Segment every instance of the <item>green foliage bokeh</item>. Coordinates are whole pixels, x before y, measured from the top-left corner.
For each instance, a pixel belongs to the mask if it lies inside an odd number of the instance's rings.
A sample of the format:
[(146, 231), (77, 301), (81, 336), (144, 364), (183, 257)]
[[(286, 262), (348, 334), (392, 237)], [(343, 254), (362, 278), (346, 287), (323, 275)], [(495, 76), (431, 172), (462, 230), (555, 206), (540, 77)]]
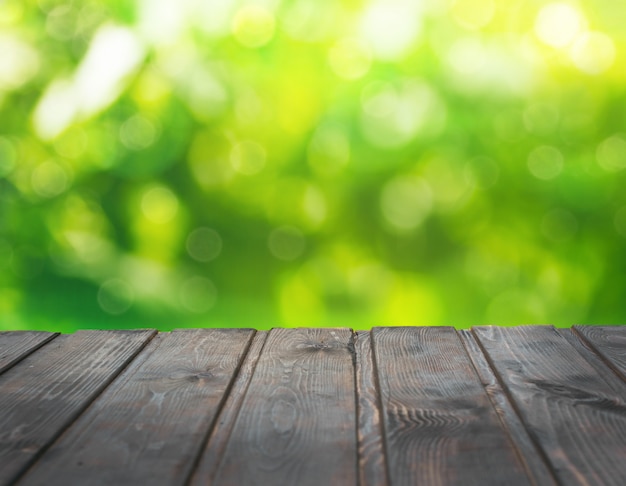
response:
[(222, 327), (432, 325), (623, 323), (626, 261), (626, 29), (626, 5), (605, 0), (549, 2), (541, 0), (248, 0), (68, 0), (0, 0), (0, 329), (49, 329), (218, 326)]

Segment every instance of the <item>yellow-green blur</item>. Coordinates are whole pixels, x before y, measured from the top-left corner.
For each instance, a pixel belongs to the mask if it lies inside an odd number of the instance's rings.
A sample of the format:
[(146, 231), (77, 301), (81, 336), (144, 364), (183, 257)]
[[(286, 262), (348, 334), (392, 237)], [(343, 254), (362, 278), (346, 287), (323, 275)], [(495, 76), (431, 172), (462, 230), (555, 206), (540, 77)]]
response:
[(626, 322), (626, 57), (626, 4), (604, 0), (557, 1), (519, 0), (0, 0), (0, 329), (74, 330), (79, 328), (336, 326), (417, 325), (613, 324)]

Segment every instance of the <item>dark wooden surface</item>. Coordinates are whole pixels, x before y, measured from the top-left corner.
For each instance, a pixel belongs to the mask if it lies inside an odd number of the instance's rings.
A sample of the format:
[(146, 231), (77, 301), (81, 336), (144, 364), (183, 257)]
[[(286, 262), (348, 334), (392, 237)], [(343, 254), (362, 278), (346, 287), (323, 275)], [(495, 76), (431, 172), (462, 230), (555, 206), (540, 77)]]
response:
[(13, 332), (0, 332), (0, 373), (1, 373), (53, 338), (58, 334), (53, 333), (30, 331), (17, 331)]
[(211, 484), (274, 484), (280, 473), (280, 484), (356, 484), (356, 428), (353, 355), (351, 349), (352, 333), (346, 329), (276, 329), (270, 333), (250, 382), (219, 466)]
[(443, 327), (374, 328), (371, 332), (353, 332), (348, 329), (275, 329), (269, 332), (240, 329), (202, 329), (157, 333), (153, 331), (81, 331), (73, 335), (27, 332), (0, 332), (0, 485), (137, 484), (164, 485), (287, 485), (492, 485), (626, 485), (626, 326), (611, 327), (583, 326), (558, 330), (548, 326), (482, 327), (461, 331)]

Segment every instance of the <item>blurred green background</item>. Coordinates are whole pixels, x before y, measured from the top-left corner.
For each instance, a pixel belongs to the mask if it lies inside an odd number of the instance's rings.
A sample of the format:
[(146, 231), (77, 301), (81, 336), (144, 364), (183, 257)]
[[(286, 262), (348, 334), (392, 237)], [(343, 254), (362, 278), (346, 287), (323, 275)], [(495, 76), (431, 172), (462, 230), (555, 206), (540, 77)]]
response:
[(228, 327), (416, 325), (610, 324), (626, 322), (625, 288), (626, 250), (626, 4), (607, 0), (548, 2), (536, 0), (97, 0), (0, 0), (0, 329), (48, 329), (221, 326)]

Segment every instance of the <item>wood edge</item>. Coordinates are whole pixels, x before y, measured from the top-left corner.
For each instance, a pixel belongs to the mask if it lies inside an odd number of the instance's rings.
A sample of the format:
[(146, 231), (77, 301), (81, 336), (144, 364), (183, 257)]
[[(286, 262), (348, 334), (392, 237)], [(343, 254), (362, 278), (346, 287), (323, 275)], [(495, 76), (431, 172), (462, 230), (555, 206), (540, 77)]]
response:
[(505, 330), (510, 329), (533, 328), (546, 328), (557, 329), (554, 325), (550, 324), (525, 324), (509, 326), (505, 326), (493, 324), (488, 325), (475, 325), (470, 328), (461, 330), (470, 332), (476, 336), (477, 332), (483, 332), (491, 330)]
[(388, 484), (392, 484), (391, 479), (391, 472), (388, 465), (389, 460), (387, 434), (385, 416), (385, 408), (383, 404), (383, 397), (381, 392), (380, 377), (378, 359), (378, 354), (375, 336), (375, 328), (373, 328), (369, 334), (371, 353), (372, 368), (374, 376), (374, 385), (377, 393), (376, 406), (381, 416), (380, 419), (380, 426), (384, 458), (385, 468), (385, 477)]
[[(200, 485), (211, 484), (219, 469), (231, 434), (239, 414), (260, 357), (266, 344), (271, 330), (261, 331), (250, 329), (252, 333), (243, 354), (218, 406), (214, 419), (208, 429), (187, 476), (183, 485)], [(222, 424), (218, 429), (217, 424)]]
[(514, 451), (526, 473), (528, 480), (536, 486), (551, 485), (557, 485), (558, 483), (549, 463), (542, 450), (529, 433), (502, 381), (496, 371), (472, 329), (457, 330), (458, 335), (478, 378), (483, 387), (488, 398)]
[(21, 354), (17, 356), (12, 360), (8, 362), (4, 365), (0, 367), (0, 374), (1, 374), (7, 371), (27, 357), (34, 353), (46, 344), (50, 342), (60, 334), (58, 333), (51, 333), (44, 331), (32, 331), (37, 333), (41, 333), (43, 339), (38, 342), (31, 347), (26, 350)]
[[(372, 346), (372, 336), (371, 331), (358, 331), (353, 333), (355, 358), (354, 363), (356, 412), (357, 456), (357, 478), (359, 486), (374, 484), (384, 486), (391, 484), (387, 457), (387, 447), (385, 438), (383, 412), (378, 373), (378, 368), (374, 356)], [(365, 480), (364, 476), (364, 461), (362, 446), (362, 426), (367, 412), (363, 408), (362, 400), (364, 387), (364, 368), (370, 372), (371, 376), (370, 380), (373, 385), (373, 397), (366, 399), (374, 404), (369, 411), (378, 423), (378, 440), (375, 446), (381, 458), (383, 473), (378, 482), (373, 483)], [(364, 367), (362, 359), (368, 359), (369, 363)], [(369, 347), (369, 357), (365, 358), (366, 354)]]

